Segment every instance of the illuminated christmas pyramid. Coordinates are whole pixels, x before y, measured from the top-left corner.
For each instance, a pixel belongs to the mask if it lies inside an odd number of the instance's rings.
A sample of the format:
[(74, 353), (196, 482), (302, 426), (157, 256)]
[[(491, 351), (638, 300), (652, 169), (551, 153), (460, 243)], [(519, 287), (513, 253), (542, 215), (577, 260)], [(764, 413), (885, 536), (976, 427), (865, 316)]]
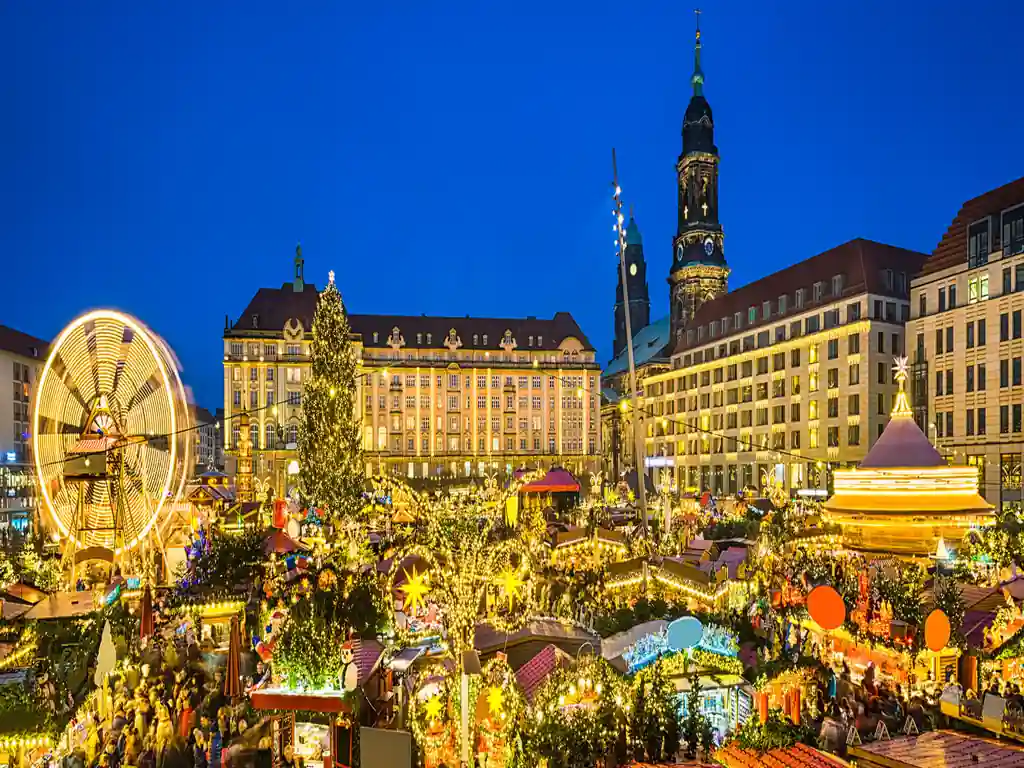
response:
[(969, 529), (991, 524), (994, 508), (978, 494), (978, 468), (969, 466), (950, 466), (934, 447), (914, 421), (905, 388), (908, 375), (906, 358), (899, 358), (894, 368), (899, 389), (888, 425), (859, 467), (851, 470), (836, 470), (834, 478), (835, 493), (825, 505), (827, 521), (842, 525), (844, 543), (848, 548), (872, 552), (925, 557), (934, 553), (941, 540), (955, 549)]

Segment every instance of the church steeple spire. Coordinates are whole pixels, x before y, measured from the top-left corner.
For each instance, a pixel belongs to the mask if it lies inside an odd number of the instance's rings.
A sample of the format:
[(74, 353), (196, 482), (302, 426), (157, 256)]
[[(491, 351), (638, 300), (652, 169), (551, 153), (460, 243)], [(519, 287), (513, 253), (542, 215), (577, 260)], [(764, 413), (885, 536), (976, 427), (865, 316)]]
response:
[(724, 257), (722, 228), (719, 217), (718, 174), (719, 156), (714, 141), (714, 122), (711, 108), (703, 92), (704, 76), (701, 64), (702, 44), (698, 8), (695, 34), (694, 69), (691, 79), (693, 92), (684, 116), (682, 130), (682, 152), (677, 160), (678, 212), (677, 232), (673, 242), (674, 258), (669, 278), (672, 307), (671, 319), (673, 334), (678, 342), (684, 329), (703, 303), (726, 292), (729, 270)]
[(691, 80), (694, 96), (703, 96), (703, 88), (704, 78), (701, 66), (701, 34), (699, 25), (700, 9), (695, 9), (696, 21), (695, 43), (694, 64), (694, 69)]

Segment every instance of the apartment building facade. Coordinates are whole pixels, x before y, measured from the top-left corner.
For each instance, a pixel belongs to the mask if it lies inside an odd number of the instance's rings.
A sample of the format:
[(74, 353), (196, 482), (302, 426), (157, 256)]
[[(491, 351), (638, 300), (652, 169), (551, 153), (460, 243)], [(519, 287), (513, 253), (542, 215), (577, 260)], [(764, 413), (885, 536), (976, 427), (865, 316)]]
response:
[(48, 342), (6, 326), (0, 326), (0, 527), (12, 526), (25, 530), (36, 504), (35, 477), (30, 437), (33, 399), (39, 374), (46, 357)]
[[(367, 474), (388, 472), (419, 480), (469, 478), (528, 467), (564, 466), (578, 473), (598, 471), (600, 460), (599, 368), (596, 352), (571, 315), (561, 311), (549, 319), (404, 316), (349, 314), (358, 363), (357, 396)], [(224, 335), (224, 438), (229, 474), (235, 470), (230, 454), (238, 446), (240, 412), (249, 413), (255, 477), (277, 489), (294, 487), (303, 385), (310, 374), (311, 331), (318, 290), (304, 281), (301, 254), (296, 255), (294, 281), (279, 288), (261, 288), (235, 323), (226, 323)]]
[(998, 509), (1017, 510), (1022, 509), (1022, 455), (1024, 451), (1024, 287), (1024, 179), (1020, 179), (965, 202), (912, 285), (911, 316), (907, 331), (912, 372), (912, 403), (919, 426), (953, 463), (977, 466), (981, 494)]
[(904, 325), (910, 314), (908, 286), (928, 255), (858, 238), (702, 304), (681, 335), (671, 357), (672, 370), (646, 378), (643, 396), (648, 466), (672, 469), (677, 489), (726, 495), (761, 485), (766, 476), (777, 478), (789, 490), (827, 487), (831, 469), (856, 465), (885, 428), (897, 389), (892, 373), (893, 358), (905, 354)]

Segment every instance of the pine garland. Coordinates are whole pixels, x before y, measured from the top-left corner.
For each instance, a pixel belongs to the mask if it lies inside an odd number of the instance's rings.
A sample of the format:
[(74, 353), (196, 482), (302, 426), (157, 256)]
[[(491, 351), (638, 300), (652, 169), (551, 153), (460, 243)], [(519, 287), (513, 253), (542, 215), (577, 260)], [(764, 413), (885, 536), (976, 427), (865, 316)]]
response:
[(356, 413), (356, 362), (350, 342), (350, 329), (344, 305), (333, 279), (320, 295), (314, 315), (312, 330), (311, 375), (303, 390), (303, 420), (298, 443), (301, 494), (305, 505), (321, 510), (326, 520), (331, 522), (357, 515), (362, 507), (363, 469), (359, 422)]

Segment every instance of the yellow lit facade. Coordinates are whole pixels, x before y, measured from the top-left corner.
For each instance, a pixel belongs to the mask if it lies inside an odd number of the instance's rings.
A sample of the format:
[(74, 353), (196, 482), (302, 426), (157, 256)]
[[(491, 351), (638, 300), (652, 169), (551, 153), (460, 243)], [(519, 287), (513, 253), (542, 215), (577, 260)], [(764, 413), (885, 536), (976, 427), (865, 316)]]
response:
[(989, 503), (1008, 511), (1024, 509), (1024, 488), (1022, 484), (1024, 449), (1024, 241), (1024, 180), (1018, 180), (965, 202), (922, 271), (912, 282), (911, 317), (907, 327), (908, 351), (911, 360), (912, 402), (918, 425), (952, 462), (972, 466), (978, 473), (981, 492)]
[(903, 322), (908, 315), (909, 278), (926, 256), (858, 239), (703, 304), (671, 356), (672, 370), (647, 377), (643, 385), (647, 464), (671, 469), (678, 488), (727, 494), (762, 485), (766, 474), (779, 477), (785, 489), (825, 488), (835, 467), (853, 466), (863, 459), (886, 425), (897, 389), (891, 374), (892, 355), (904, 350)]
[[(357, 396), (367, 474), (394, 473), (413, 479), (451, 480), (530, 467), (563, 466), (579, 475), (597, 469), (600, 462), (599, 369), (592, 346), (569, 314), (557, 313), (552, 319), (349, 315), (358, 362)], [(239, 437), (239, 413), (249, 413), (255, 478), (269, 482), (276, 492), (294, 487), (303, 384), (310, 374), (311, 320), (319, 292), (302, 280), (302, 260), (298, 256), (295, 280), (277, 289), (260, 289), (237, 322), (224, 329), (224, 436), (229, 475), (233, 473)]]

